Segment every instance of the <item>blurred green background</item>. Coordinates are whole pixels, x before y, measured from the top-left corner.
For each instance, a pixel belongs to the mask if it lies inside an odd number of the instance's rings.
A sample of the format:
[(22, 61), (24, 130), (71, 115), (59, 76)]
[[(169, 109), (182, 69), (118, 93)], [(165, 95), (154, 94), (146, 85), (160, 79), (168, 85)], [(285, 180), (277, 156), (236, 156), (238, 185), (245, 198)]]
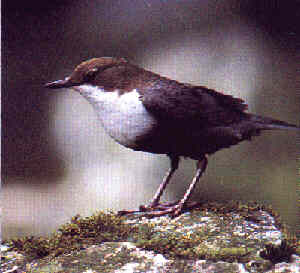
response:
[[(211, 1), (124, 0), (120, 1), (2, 1), (2, 194), (2, 235), (6, 237), (49, 233), (76, 214), (89, 215), (98, 209), (125, 209), (136, 208), (142, 203), (146, 203), (153, 195), (169, 165), (169, 161), (165, 156), (134, 152), (117, 144), (104, 133), (90, 105), (76, 93), (69, 90), (53, 91), (43, 88), (44, 83), (66, 77), (78, 63), (93, 57), (110, 56), (124, 57), (145, 68), (180, 81), (207, 86), (245, 99), (249, 105), (249, 111), (293, 123), (299, 124), (300, 112), (299, 50), (300, 46), (300, 12), (299, 1), (239, 1), (235, 0)], [(256, 201), (273, 206), (294, 232), (300, 231), (299, 191), (300, 187), (299, 168), (300, 142), (298, 133), (290, 131), (265, 133), (251, 141), (217, 153), (209, 158), (208, 170), (193, 196), (194, 199)], [(182, 160), (179, 170), (169, 186), (163, 200), (173, 200), (181, 197), (194, 174), (195, 164), (190, 160)]]

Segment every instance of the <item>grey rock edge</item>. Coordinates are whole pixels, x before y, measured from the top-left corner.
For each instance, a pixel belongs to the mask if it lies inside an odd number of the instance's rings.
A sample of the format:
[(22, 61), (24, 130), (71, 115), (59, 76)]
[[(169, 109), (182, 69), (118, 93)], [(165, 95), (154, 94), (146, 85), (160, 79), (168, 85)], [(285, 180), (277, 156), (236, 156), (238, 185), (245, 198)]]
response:
[[(60, 272), (92, 273), (101, 272), (151, 272), (155, 273), (170, 272), (191, 272), (212, 273), (259, 272), (296, 272), (300, 272), (300, 257), (294, 254), (288, 262), (273, 263), (260, 257), (259, 253), (263, 250), (266, 243), (280, 245), (284, 235), (276, 226), (276, 222), (273, 216), (264, 210), (257, 210), (251, 220), (234, 211), (222, 215), (209, 211), (195, 211), (185, 213), (174, 220), (167, 216), (152, 219), (128, 217), (125, 223), (138, 228), (145, 239), (145, 229), (149, 240), (148, 246), (154, 245), (158, 248), (153, 247), (139, 248), (136, 243), (136, 238), (129, 237), (126, 241), (114, 242), (104, 242), (98, 245), (90, 245), (82, 249), (55, 257), (51, 261), (42, 259), (36, 260), (19, 267), (22, 257), (21, 253), (11, 252), (2, 246), (2, 272), (6, 273), (11, 272), (17, 273), (22, 272), (49, 272), (53, 273)], [(176, 246), (178, 242), (178, 251), (181, 255), (168, 255), (168, 246), (171, 244)], [(188, 250), (189, 242), (197, 238), (197, 245), (192, 244)], [(204, 259), (200, 257), (210, 257), (210, 259)], [(191, 257), (191, 253), (196, 256)]]

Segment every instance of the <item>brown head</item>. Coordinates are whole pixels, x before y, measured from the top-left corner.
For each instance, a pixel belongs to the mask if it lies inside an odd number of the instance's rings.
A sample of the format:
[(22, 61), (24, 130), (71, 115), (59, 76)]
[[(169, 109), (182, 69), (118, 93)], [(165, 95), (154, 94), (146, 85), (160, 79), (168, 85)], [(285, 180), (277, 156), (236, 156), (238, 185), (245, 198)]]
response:
[(54, 89), (61, 88), (65, 88), (69, 87), (76, 86), (86, 83), (95, 83), (100, 80), (101, 84), (101, 76), (103, 72), (105, 75), (105, 70), (112, 68), (118, 68), (123, 66), (127, 64), (127, 62), (124, 58), (103, 57), (99, 58), (94, 58), (83, 62), (76, 67), (70, 76), (65, 78), (64, 80), (60, 80), (52, 82), (46, 84), (45, 87)]
[(101, 87), (107, 91), (112, 91), (116, 89), (123, 90), (128, 90), (132, 88), (136, 88), (140, 83), (141, 79), (143, 79), (145, 75), (149, 75), (150, 72), (131, 64), (124, 58), (103, 57), (99, 58), (94, 58), (87, 61), (83, 62), (77, 66), (70, 76), (65, 78), (64, 80), (60, 80), (52, 82), (46, 84), (45, 87), (55, 89), (61, 88), (65, 88), (82, 85), (83, 84), (89, 84)]

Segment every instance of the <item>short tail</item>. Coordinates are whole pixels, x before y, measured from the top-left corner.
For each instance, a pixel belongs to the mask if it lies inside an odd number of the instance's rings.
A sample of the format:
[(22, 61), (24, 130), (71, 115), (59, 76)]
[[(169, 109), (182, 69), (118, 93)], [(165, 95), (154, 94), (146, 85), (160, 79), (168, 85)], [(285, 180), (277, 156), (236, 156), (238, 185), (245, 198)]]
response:
[(250, 120), (255, 123), (258, 129), (263, 130), (281, 129), (282, 130), (300, 130), (300, 127), (296, 125), (288, 123), (283, 121), (277, 120), (271, 118), (250, 114)]

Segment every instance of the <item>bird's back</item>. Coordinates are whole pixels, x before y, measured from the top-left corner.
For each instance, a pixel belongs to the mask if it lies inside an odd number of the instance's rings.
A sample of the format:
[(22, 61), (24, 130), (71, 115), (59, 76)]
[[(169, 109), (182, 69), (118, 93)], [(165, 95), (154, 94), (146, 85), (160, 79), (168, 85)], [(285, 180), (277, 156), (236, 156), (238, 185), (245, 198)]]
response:
[(154, 133), (154, 137), (160, 140), (156, 142), (152, 137), (152, 141), (157, 146), (157, 150), (164, 150), (163, 153), (175, 154), (190, 157), (194, 159), (202, 158), (206, 154), (212, 154), (219, 150), (235, 145), (244, 140), (249, 140), (254, 136), (259, 135), (262, 130), (275, 129), (299, 128), (298, 127), (284, 122), (247, 113), (246, 112), (247, 106), (242, 99), (232, 97), (202, 86), (195, 86), (181, 83), (161, 77), (155, 81), (155, 83), (140, 91), (142, 95), (141, 98), (146, 109), (156, 117), (159, 125), (158, 136)]

